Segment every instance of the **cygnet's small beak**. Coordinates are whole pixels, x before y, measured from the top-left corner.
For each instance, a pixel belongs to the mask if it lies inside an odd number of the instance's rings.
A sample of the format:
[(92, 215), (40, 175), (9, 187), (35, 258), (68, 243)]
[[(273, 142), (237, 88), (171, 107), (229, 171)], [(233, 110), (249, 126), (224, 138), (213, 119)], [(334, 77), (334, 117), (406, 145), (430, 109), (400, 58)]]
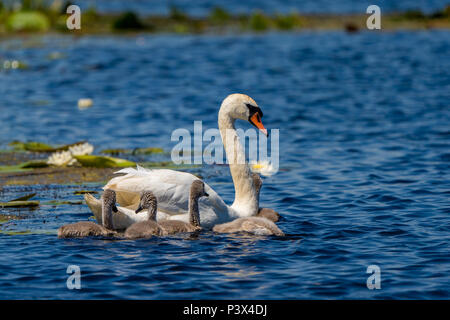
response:
[(115, 214), (116, 213), (118, 212), (117, 206), (114, 204), (113, 203), (112, 210)]
[(204, 196), (209, 197), (209, 194), (205, 192), (204, 195)]
[(136, 210), (135, 212), (136, 214), (143, 210), (143, 209), (141, 205), (139, 205), (139, 206)]

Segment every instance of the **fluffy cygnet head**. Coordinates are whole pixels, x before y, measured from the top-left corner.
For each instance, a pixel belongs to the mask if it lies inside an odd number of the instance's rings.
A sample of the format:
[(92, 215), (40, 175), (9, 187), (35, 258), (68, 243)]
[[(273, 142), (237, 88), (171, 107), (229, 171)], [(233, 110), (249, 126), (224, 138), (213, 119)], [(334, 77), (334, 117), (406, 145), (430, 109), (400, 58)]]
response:
[(138, 207), (135, 212), (136, 214), (143, 210), (148, 210), (149, 216), (149, 220), (156, 220), (157, 204), (157, 200), (153, 193), (150, 191), (143, 191), (141, 194), (140, 202)]

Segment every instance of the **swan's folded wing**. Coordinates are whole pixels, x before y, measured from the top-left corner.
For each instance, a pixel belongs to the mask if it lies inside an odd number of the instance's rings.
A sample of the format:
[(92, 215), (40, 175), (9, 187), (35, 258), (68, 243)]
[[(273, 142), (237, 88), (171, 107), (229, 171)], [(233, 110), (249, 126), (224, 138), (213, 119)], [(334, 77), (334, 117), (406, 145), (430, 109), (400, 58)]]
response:
[[(117, 201), (121, 206), (126, 207), (134, 206), (139, 202), (140, 194), (143, 190), (152, 191), (158, 200), (158, 210), (171, 215), (184, 214), (188, 214), (189, 192), (192, 181), (200, 179), (190, 173), (166, 169), (146, 169), (139, 166), (137, 169), (131, 168), (125, 168), (115, 173), (125, 173), (125, 175), (119, 176), (112, 179), (104, 186), (104, 189), (113, 189), (116, 193)], [(205, 184), (205, 191), (209, 194), (209, 198), (200, 198), (200, 210), (201, 218), (207, 212), (208, 215), (218, 215), (220, 220), (220, 216), (226, 216), (228, 213), (228, 208), (221, 198), (209, 185)]]

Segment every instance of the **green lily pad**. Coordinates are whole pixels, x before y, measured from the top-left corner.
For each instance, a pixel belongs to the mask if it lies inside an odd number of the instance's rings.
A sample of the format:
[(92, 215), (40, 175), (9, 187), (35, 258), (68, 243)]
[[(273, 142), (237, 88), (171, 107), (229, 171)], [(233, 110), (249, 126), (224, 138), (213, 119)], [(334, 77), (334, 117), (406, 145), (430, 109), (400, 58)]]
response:
[(122, 167), (126, 167), (135, 166), (134, 162), (128, 160), (106, 156), (84, 155), (82, 156), (73, 156), (81, 165), (87, 167), (107, 168)]
[(65, 201), (53, 200), (49, 200), (51, 201), (47, 201), (41, 204), (46, 205), (50, 205), (54, 206), (63, 205), (81, 205), (84, 203), (81, 201)]
[(88, 193), (91, 194), (98, 194), (98, 192), (97, 191), (83, 190), (78, 190), (73, 193), (76, 195), (83, 195)]
[(24, 168), (23, 169), (22, 164), (18, 164), (20, 165), (14, 165), (0, 166), (0, 172), (5, 173), (10, 173), (27, 171), (33, 170), (29, 168)]
[(34, 207), (39, 206), (39, 201), (11, 201), (7, 202), (0, 202), (0, 207)]
[(16, 150), (21, 150), (37, 152), (50, 152), (55, 151), (53, 147), (47, 144), (38, 142), (28, 142), (14, 141), (8, 144), (11, 146)]
[(148, 148), (138, 148), (133, 151), (133, 154), (145, 154), (143, 155), (156, 154), (163, 153), (164, 151), (162, 148), (152, 147)]
[(47, 153), (59, 151), (66, 151), (71, 147), (76, 145), (85, 143), (87, 141), (81, 141), (70, 144), (64, 145), (59, 147), (55, 147), (44, 143), (32, 141), (30, 142), (13, 141), (8, 145), (13, 147), (15, 151), (16, 150), (19, 151), (20, 150), (24, 151), (37, 152), (45, 152)]
[(32, 198), (37, 194), (35, 193), (31, 193), (33, 194), (29, 194), (15, 199), (9, 201), (9, 202), (14, 201), (26, 201)]
[(0, 230), (0, 234), (11, 235), (11, 236), (16, 235), (28, 235), (33, 233), (29, 230), (19, 231), (12, 231)]
[(153, 147), (148, 148), (125, 149), (119, 149), (121, 148), (115, 149), (106, 149), (100, 152), (103, 154), (116, 155), (123, 154), (142, 155), (146, 155), (163, 153), (165, 151), (161, 148)]
[(27, 169), (28, 168), (44, 168), (49, 166), (46, 160), (33, 160), (21, 164), (21, 168)]
[(127, 149), (122, 149), (118, 148), (120, 149), (106, 149), (101, 151), (100, 153), (105, 154), (113, 155), (126, 154), (130, 154), (131, 152), (131, 150)]

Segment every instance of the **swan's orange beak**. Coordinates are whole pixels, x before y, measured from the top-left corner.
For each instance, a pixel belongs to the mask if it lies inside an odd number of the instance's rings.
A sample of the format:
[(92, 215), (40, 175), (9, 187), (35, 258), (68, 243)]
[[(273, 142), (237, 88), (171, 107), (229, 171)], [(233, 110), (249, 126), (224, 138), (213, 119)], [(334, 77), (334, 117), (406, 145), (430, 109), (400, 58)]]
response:
[(251, 123), (256, 127), (264, 134), (268, 137), (268, 132), (265, 128), (261, 120), (260, 114), (256, 112), (253, 116), (250, 117), (250, 123)]

